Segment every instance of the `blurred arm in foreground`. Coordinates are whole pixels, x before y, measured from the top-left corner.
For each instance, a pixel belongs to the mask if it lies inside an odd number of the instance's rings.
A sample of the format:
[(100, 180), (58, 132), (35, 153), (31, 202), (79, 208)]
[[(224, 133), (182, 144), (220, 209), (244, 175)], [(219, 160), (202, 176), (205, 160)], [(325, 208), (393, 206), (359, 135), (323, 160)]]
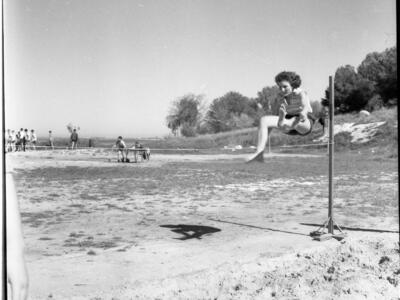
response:
[(21, 225), (21, 221), (16, 191), (13, 178), (11, 174), (7, 172), (6, 177), (6, 210), (7, 230), (6, 234), (7, 240), (7, 277), (10, 289), (9, 292), (12, 300), (26, 300), (28, 293), (28, 276), (24, 256), (24, 244)]

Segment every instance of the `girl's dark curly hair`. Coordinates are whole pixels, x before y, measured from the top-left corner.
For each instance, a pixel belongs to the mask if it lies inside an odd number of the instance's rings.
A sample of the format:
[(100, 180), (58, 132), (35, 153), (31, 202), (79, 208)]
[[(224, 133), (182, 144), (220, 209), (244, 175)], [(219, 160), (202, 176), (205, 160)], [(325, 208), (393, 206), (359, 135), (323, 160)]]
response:
[(294, 90), (295, 89), (301, 86), (301, 79), (299, 75), (294, 72), (284, 71), (282, 72), (281, 72), (275, 77), (275, 81), (278, 85), (278, 83), (284, 81), (288, 81)]

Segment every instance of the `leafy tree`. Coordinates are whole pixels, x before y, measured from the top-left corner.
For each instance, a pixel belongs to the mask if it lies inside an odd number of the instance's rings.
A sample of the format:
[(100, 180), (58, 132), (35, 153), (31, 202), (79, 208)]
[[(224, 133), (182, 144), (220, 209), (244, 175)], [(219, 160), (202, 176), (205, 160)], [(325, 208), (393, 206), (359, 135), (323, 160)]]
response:
[(191, 125), (188, 123), (183, 123), (181, 126), (180, 131), (182, 135), (183, 136), (188, 137), (192, 137), (196, 136), (196, 127)]
[(257, 94), (257, 96), (256, 101), (261, 104), (261, 105), (263, 109), (267, 115), (277, 115), (279, 110), (278, 103), (279, 95), (280, 91), (278, 86), (274, 85), (276, 86), (269, 87), (269, 86), (265, 87), (260, 91)]
[(177, 135), (179, 129), (183, 136), (191, 136), (195, 135), (196, 129), (202, 117), (201, 108), (202, 106), (203, 96), (201, 95), (188, 94), (174, 101), (167, 117), (166, 116), (167, 127), (170, 128), (173, 134)]
[(354, 67), (348, 65), (338, 68), (335, 75), (335, 103), (340, 112), (344, 112), (358, 110), (365, 108), (370, 110), (375, 109), (384, 105), (397, 105), (397, 47), (393, 47), (380, 53), (378, 52), (369, 53), (359, 66), (356, 71)]
[(254, 123), (255, 120), (245, 113), (238, 115), (231, 113), (231, 117), (229, 121), (228, 122), (229, 127), (234, 128), (240, 129), (245, 128), (252, 127)]
[(338, 107), (340, 112), (345, 112), (349, 110), (349, 106), (348, 104), (350, 96), (356, 88), (356, 83), (358, 79), (357, 74), (354, 67), (350, 65), (346, 65), (337, 69), (335, 73), (334, 87), (335, 91), (335, 106)]
[(381, 97), (385, 103), (390, 105), (389, 100), (397, 97), (397, 46), (384, 50), (382, 53), (374, 52), (367, 55), (358, 68), (358, 73), (364, 78), (376, 83), (376, 88)]
[(180, 124), (180, 122), (176, 114), (171, 114), (166, 117), (167, 126), (175, 136), (177, 135)]
[(362, 78), (358, 78), (360, 79), (356, 82), (356, 87), (355, 89), (350, 96), (348, 100), (348, 104), (350, 111), (358, 111), (365, 108), (369, 101), (376, 93), (375, 84), (371, 81), (367, 79)]
[(335, 106), (339, 108), (339, 112), (346, 112), (358, 110), (363, 109), (375, 92), (375, 86), (374, 82), (360, 76), (356, 71), (354, 67), (350, 65), (346, 65), (337, 69), (335, 75)]
[[(213, 100), (208, 110), (206, 120), (212, 133), (227, 131), (234, 129), (243, 128), (242, 126), (253, 126), (257, 115), (255, 102), (237, 92), (229, 92), (221, 97)], [(251, 118), (252, 122), (249, 121)]]
[(383, 107), (384, 102), (379, 94), (375, 94), (368, 102), (365, 108), (366, 110), (370, 111), (377, 110)]

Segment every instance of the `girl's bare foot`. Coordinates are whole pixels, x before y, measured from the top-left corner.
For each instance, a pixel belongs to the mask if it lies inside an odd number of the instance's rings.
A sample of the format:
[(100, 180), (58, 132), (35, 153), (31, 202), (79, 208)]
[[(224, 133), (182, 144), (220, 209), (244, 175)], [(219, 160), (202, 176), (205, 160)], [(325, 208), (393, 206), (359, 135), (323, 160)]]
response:
[(278, 126), (280, 129), (283, 125), (283, 122), (287, 113), (286, 111), (286, 107), (283, 103), (280, 107), (279, 112)]

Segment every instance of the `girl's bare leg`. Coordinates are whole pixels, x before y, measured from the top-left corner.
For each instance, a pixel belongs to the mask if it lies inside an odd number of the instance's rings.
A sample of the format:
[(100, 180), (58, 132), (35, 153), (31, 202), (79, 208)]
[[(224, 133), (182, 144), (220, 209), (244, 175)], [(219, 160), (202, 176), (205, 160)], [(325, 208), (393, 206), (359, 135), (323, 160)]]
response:
[(285, 119), (286, 114), (286, 110), (284, 106), (282, 106), (279, 112), (279, 116), (265, 116), (260, 119), (260, 124), (258, 134), (258, 138), (257, 149), (255, 153), (250, 156), (247, 160), (247, 162), (258, 161), (263, 161), (263, 153), (270, 133), (273, 128), (278, 128), (285, 132), (295, 129), (300, 133), (307, 133), (311, 127), (311, 123), (309, 119), (294, 126), (296, 123), (296, 118)]
[(247, 163), (256, 160), (262, 160), (263, 158), (262, 156), (267, 142), (268, 140), (268, 136), (271, 130), (278, 127), (278, 123), (279, 117), (277, 116), (265, 116), (260, 119), (260, 123), (258, 133), (257, 151), (247, 159)]
[(258, 135), (257, 152), (261, 152), (264, 151), (268, 138), (270, 132), (273, 128), (277, 128), (278, 126), (278, 119), (280, 119), (276, 116), (265, 116), (261, 118), (260, 123)]

